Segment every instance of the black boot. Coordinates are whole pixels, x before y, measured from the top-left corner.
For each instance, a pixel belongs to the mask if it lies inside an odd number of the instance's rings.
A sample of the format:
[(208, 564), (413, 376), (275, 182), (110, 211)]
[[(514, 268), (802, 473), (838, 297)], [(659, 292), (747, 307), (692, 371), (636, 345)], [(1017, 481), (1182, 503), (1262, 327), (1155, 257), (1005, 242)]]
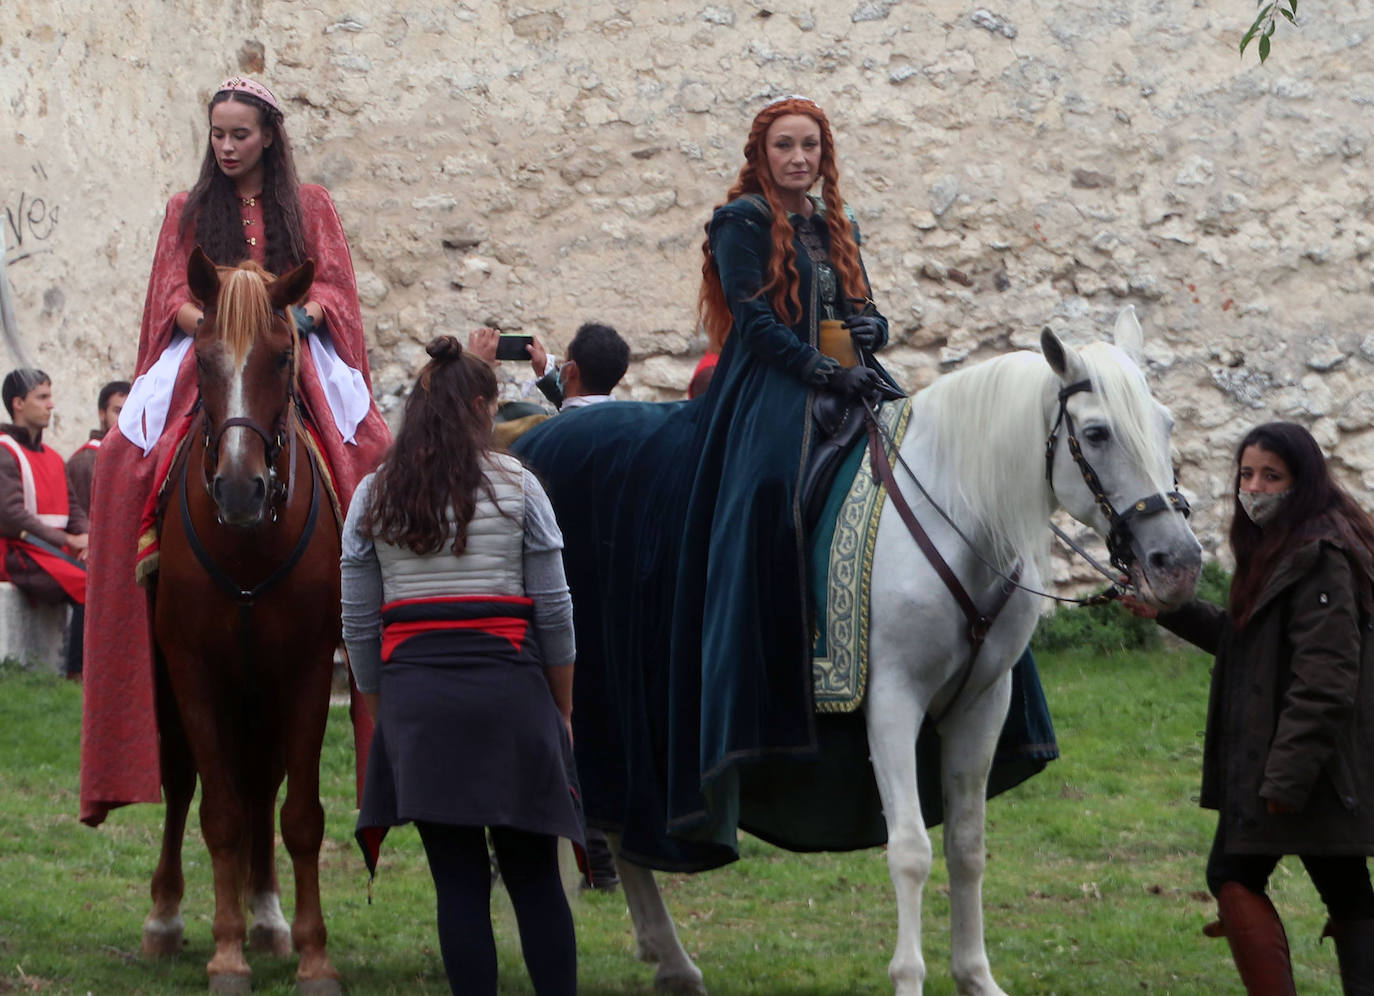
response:
[(1350, 920), (1330, 919), (1321, 937), (1331, 936), (1335, 942), (1340, 968), (1340, 972), (1345, 996), (1374, 996), (1374, 919)]

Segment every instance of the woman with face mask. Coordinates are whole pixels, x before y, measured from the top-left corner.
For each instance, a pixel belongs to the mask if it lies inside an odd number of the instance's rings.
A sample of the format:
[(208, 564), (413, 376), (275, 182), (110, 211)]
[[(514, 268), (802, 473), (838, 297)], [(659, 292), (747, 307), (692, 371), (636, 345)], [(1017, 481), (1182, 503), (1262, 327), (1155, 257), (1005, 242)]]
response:
[[(1197, 601), (1157, 619), (1165, 627), (1216, 656), (1206, 728), (1201, 805), (1219, 811), (1219, 821), (1207, 868), (1208, 886), (1219, 902), (1220, 920), (1203, 928), (1208, 937), (1226, 936), (1248, 994), (1294, 994), (1287, 939), (1278, 914), (1264, 892), (1281, 855), (1299, 855), (1331, 918), (1323, 935), (1334, 937), (1345, 994), (1374, 995), (1374, 903), (1366, 857), (1374, 852), (1374, 565), (1374, 522), (1331, 477), (1319, 446), (1307, 430), (1293, 423), (1271, 422), (1250, 430), (1238, 447), (1230, 542), (1236, 566), (1227, 609)], [(1140, 616), (1154, 615), (1143, 603), (1127, 598), (1127, 607)]]

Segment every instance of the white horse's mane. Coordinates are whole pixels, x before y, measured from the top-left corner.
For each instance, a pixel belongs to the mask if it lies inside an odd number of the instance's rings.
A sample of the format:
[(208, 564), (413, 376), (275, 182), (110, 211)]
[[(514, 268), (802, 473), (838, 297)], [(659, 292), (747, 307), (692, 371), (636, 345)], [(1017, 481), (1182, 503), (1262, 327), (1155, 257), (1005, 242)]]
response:
[[(978, 537), (1003, 570), (1021, 558), (1035, 562), (1045, 577), (1049, 548), (1048, 522), (1054, 497), (1045, 479), (1045, 446), (1061, 382), (1042, 354), (1028, 350), (999, 356), (940, 378), (915, 397), (908, 440), (918, 436), (929, 447), (931, 479), (921, 483), (966, 532)], [(1158, 410), (1139, 368), (1117, 347), (1099, 342), (1077, 349), (1097, 397), (1128, 460), (1145, 469), (1158, 492), (1172, 491), (1172, 480), (1164, 478), (1170, 465), (1158, 427)]]

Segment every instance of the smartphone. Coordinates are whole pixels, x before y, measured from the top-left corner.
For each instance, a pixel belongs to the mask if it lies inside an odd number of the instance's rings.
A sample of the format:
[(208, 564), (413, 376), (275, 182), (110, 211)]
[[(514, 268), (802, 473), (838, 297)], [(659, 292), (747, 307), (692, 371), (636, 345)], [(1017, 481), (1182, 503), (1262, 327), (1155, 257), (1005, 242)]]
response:
[(504, 332), (499, 335), (495, 358), (502, 360), (528, 360), (530, 356), (526, 347), (532, 345), (533, 336), (529, 334)]

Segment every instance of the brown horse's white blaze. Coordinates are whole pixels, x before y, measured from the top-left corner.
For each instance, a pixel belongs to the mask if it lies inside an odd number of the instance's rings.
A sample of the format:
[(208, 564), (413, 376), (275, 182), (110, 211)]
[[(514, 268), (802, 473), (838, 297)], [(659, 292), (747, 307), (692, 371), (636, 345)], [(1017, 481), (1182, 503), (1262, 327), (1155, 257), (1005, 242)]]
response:
[(250, 386), (250, 361), (254, 356), (254, 343), (271, 341), (273, 334), (273, 311), (266, 285), (256, 272), (244, 268), (230, 272), (219, 293), (219, 323), (224, 335), (219, 348), (205, 353), (213, 374), (223, 385), (223, 411), (211, 486), (212, 495), (226, 524), (251, 528), (263, 519), (268, 497), (267, 441), (249, 425), (257, 425), (271, 435), (275, 423), (263, 425), (255, 419), (254, 391)]

